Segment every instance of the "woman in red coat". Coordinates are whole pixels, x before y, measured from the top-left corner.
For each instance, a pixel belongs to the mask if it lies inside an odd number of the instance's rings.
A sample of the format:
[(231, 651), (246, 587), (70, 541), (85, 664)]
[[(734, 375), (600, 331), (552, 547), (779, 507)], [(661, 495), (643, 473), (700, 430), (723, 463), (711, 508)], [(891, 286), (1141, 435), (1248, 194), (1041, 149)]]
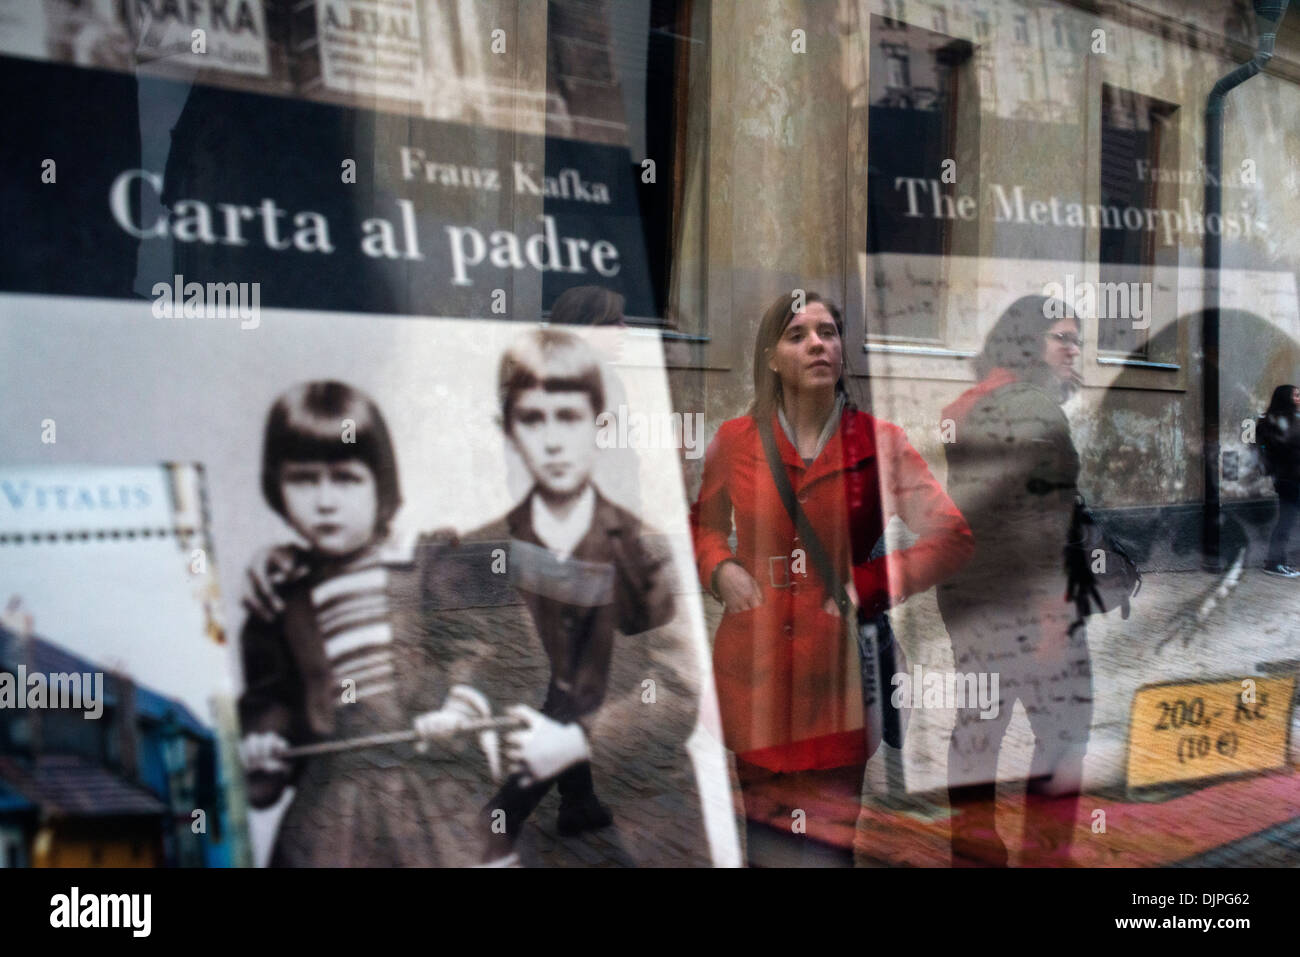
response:
[[(699, 497), (691, 514), (700, 580), (726, 605), (714, 642), (714, 668), (726, 744), (735, 754), (748, 825), (749, 858), (752, 864), (777, 844), (798, 843), (783, 859), (852, 866), (852, 825), (856, 820), (865, 765), (880, 736), (880, 728), (866, 728), (856, 639), (800, 543), (769, 469), (757, 424), (769, 424), (795, 495), (858, 607), (871, 616), (945, 579), (968, 560), (974, 547), (965, 521), (900, 428), (859, 411), (848, 401), (843, 382), (843, 322), (835, 306), (810, 293), (802, 309), (792, 295), (780, 297), (762, 318), (754, 356), (755, 401), (749, 414), (723, 423), (708, 450)], [(898, 515), (918, 538), (913, 546), (872, 559), (890, 516)], [(737, 543), (734, 553), (728, 539), (734, 526)]]

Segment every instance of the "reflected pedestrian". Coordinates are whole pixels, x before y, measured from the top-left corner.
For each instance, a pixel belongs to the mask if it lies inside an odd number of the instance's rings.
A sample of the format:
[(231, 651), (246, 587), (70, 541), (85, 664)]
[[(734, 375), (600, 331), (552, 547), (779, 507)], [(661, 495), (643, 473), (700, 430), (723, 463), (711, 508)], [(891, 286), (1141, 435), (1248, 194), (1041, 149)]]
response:
[(939, 608), (952, 642), (956, 673), (998, 674), (999, 706), (991, 716), (977, 707), (959, 708), (949, 747), (949, 794), (952, 810), (953, 864), (1006, 866), (1009, 854), (994, 825), (998, 754), (1017, 699), (1025, 707), (1035, 738), (1024, 829), (1042, 847), (1061, 852), (1070, 845), (1092, 709), (1091, 667), (1084, 626), (1068, 600), (1064, 552), (1070, 530), (1080, 463), (1061, 404), (1079, 382), (1075, 364), (1081, 349), (1079, 324), (1062, 304), (1037, 295), (1019, 299), (1001, 315), (974, 364), (981, 381), (942, 411), (956, 436), (946, 447), (949, 492), (968, 521), (975, 538), (975, 559), (938, 590)]
[(1266, 573), (1287, 578), (1300, 577), (1300, 571), (1289, 564), (1287, 552), (1290, 538), (1300, 514), (1300, 388), (1285, 383), (1275, 388), (1268, 409), (1257, 427), (1257, 437), (1266, 471), (1271, 477), (1278, 496), (1278, 517), (1271, 536), (1265, 566)]

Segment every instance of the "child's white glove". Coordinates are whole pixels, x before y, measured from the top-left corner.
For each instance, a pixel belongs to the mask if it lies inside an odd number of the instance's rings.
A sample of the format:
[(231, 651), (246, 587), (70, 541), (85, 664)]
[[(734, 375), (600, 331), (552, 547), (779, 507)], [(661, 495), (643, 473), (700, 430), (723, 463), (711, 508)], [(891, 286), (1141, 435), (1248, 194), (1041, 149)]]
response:
[(485, 696), (472, 687), (461, 685), (451, 687), (441, 709), (424, 713), (414, 719), (413, 728), (424, 740), (449, 737), (465, 725), (468, 719), (486, 718), (491, 716), (491, 707)]
[[(441, 709), (418, 716), (413, 723), (414, 730), (422, 737), (415, 747), (422, 753), (427, 750), (428, 739), (445, 738), (451, 736), (469, 720), (491, 718), (491, 707), (487, 698), (475, 688), (463, 684), (451, 687)], [(489, 730), (480, 733), (477, 737), (486, 757), (492, 779), (496, 781), (500, 779), (499, 737), (497, 732)]]
[(521, 776), (521, 784), (526, 787), (534, 783), (549, 780), (572, 766), (589, 759), (588, 743), (583, 728), (577, 723), (560, 723), (525, 705), (516, 705), (507, 710), (507, 714), (527, 721), (528, 727), (507, 732), (505, 736), (505, 750), (510, 772)]
[(241, 741), (239, 747), (239, 757), (246, 771), (250, 773), (262, 772), (275, 773), (289, 771), (288, 767), (281, 759), (290, 744), (281, 736), (273, 732), (247, 734)]

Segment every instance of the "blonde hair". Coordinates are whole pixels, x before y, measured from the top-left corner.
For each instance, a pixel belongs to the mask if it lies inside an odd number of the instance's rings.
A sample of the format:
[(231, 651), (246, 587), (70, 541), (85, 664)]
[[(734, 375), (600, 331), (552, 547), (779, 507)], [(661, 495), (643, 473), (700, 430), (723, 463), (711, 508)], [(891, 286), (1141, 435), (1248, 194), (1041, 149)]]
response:
[(515, 341), (502, 355), (498, 375), (498, 391), (503, 427), (508, 434), (511, 428), (511, 415), (520, 392), (539, 387), (549, 392), (580, 391), (588, 394), (595, 416), (604, 411), (605, 397), (599, 359), (590, 346), (580, 337), (563, 329), (543, 328), (528, 332)]

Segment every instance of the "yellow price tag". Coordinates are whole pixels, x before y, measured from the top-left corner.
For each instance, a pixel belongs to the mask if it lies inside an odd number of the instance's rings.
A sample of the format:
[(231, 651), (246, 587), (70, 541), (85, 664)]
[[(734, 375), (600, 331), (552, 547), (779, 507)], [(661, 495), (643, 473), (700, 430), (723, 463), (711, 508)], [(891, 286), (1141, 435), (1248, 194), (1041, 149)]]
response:
[(1218, 681), (1160, 684), (1140, 688), (1134, 698), (1130, 722), (1128, 780), (1130, 788), (1273, 769), (1286, 766), (1290, 718), (1296, 678), (1251, 677)]

